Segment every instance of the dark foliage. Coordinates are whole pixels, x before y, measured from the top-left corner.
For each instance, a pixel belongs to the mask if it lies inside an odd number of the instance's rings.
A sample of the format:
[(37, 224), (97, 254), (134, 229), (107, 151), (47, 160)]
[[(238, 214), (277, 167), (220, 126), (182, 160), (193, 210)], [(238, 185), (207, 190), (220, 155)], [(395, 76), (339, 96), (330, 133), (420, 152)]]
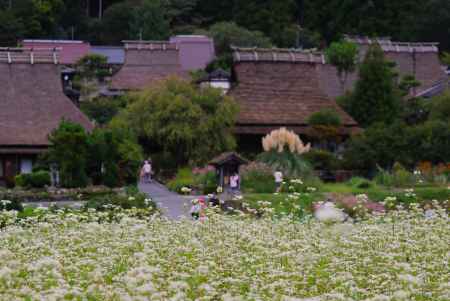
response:
[(314, 47), (338, 40), (345, 33), (375, 36), (391, 36), (394, 40), (415, 41), (438, 41), (444, 50), (449, 50), (448, 28), (450, 27), (450, 2), (446, 0), (404, 0), (392, 1), (388, 0), (372, 1), (351, 0), (347, 1), (335, 0), (269, 0), (265, 1), (253, 0), (242, 1), (234, 0), (227, 1), (217, 0), (171, 0), (161, 1), (139, 0), (102, 0), (102, 12), (99, 12), (99, 1), (39, 0), (0, 0), (0, 14), (2, 21), (0, 28), (0, 40), (3, 45), (15, 45), (19, 39), (26, 37), (35, 38), (71, 38), (85, 40), (98, 44), (120, 44), (121, 40), (141, 37), (146, 38), (162, 38), (170, 34), (189, 34), (201, 29), (206, 29), (217, 22), (231, 22), (253, 31), (259, 31), (272, 40), (274, 44), (280, 47)]

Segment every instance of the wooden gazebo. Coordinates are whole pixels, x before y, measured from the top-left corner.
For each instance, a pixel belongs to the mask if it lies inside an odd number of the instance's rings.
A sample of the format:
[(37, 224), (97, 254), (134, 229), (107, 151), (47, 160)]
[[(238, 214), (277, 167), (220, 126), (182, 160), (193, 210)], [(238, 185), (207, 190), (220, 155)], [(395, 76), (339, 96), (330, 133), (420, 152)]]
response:
[(209, 162), (209, 164), (215, 167), (219, 186), (224, 187), (229, 184), (229, 177), (237, 172), (239, 175), (239, 168), (241, 165), (248, 164), (248, 160), (247, 160), (238, 154), (234, 152), (227, 152), (220, 155)]

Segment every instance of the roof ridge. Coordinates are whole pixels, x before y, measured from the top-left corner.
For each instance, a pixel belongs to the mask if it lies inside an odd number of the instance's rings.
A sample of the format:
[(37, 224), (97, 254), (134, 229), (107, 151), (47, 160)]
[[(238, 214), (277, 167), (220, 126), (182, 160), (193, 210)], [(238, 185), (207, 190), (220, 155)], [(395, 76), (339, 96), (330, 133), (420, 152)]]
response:
[(376, 43), (380, 45), (384, 51), (389, 52), (438, 52), (438, 42), (410, 42), (392, 41), (390, 37), (376, 37), (360, 36), (344, 35), (345, 40), (353, 42), (362, 45), (371, 45)]
[(10, 64), (15, 63), (28, 63), (32, 64), (39, 63), (46, 63), (59, 64), (59, 55), (61, 48), (56, 47), (52, 48), (18, 48), (0, 47), (0, 63), (6, 63)]
[(324, 53), (316, 50), (291, 49), (287, 48), (259, 48), (255, 47), (251, 48), (246, 48), (231, 46), (233, 53), (233, 58), (235, 62), (249, 61), (278, 62), (295, 62), (316, 63), (325, 64), (326, 62)]

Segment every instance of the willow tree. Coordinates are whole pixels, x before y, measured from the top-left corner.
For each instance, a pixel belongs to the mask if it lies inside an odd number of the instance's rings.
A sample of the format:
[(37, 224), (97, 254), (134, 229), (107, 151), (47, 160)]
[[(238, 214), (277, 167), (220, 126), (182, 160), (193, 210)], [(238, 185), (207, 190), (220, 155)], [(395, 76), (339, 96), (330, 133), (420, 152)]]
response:
[[(113, 126), (130, 128), (143, 141), (160, 150), (178, 166), (190, 163), (200, 164), (205, 163), (214, 156), (222, 152), (233, 149), (236, 145), (232, 130), (237, 117), (238, 108), (233, 99), (227, 96), (223, 96), (220, 90), (212, 88), (199, 89), (190, 83), (174, 77), (167, 80), (155, 87), (149, 88), (133, 96), (129, 104), (112, 122)], [(147, 149), (148, 153), (153, 150)]]

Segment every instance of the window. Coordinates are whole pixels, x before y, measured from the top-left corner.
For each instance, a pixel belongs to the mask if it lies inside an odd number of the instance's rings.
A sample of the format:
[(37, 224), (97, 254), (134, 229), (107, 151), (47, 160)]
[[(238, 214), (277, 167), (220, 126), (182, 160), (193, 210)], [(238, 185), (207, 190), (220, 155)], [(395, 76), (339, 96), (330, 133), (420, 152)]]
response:
[(22, 158), (20, 161), (20, 173), (23, 174), (27, 174), (32, 172), (32, 159), (28, 158)]

